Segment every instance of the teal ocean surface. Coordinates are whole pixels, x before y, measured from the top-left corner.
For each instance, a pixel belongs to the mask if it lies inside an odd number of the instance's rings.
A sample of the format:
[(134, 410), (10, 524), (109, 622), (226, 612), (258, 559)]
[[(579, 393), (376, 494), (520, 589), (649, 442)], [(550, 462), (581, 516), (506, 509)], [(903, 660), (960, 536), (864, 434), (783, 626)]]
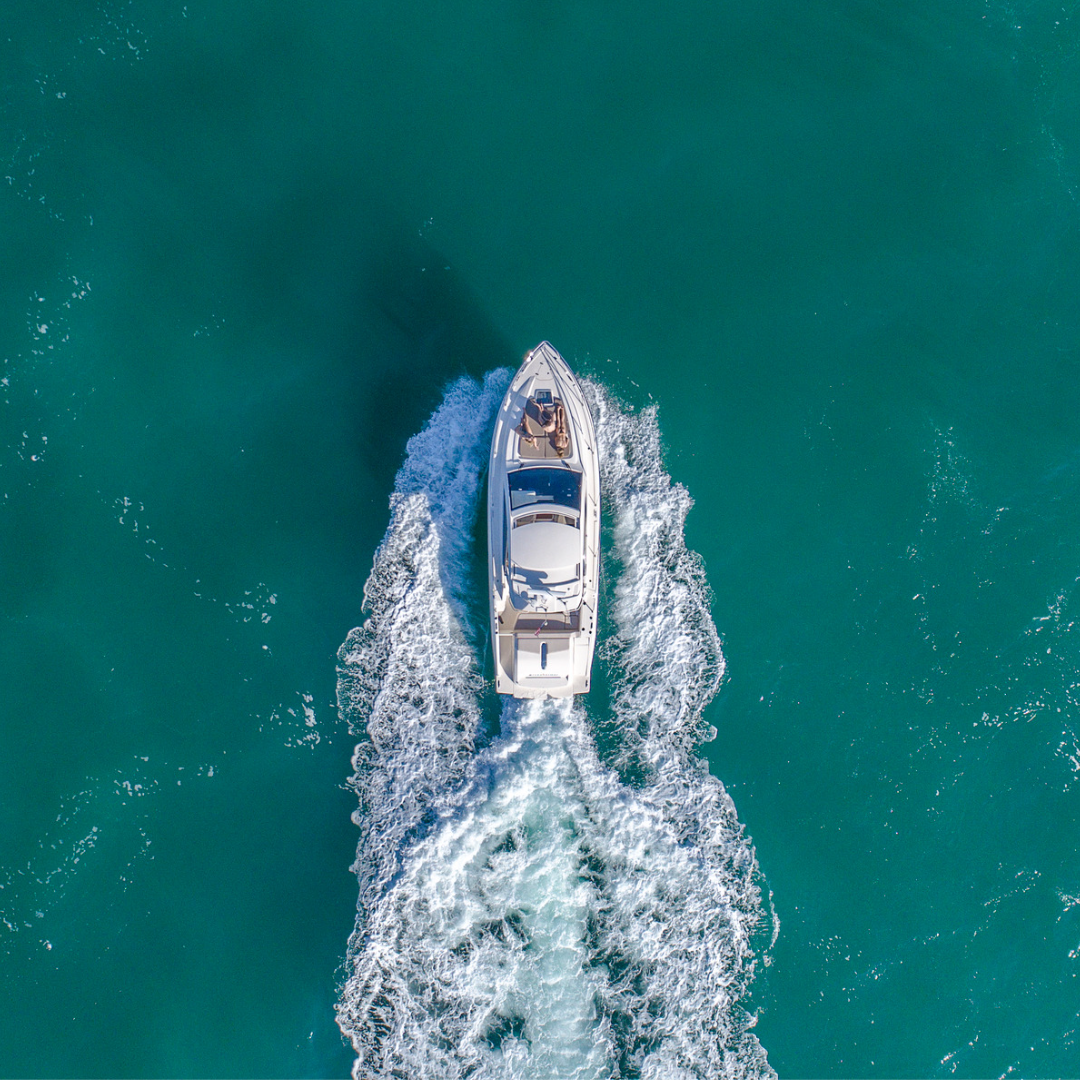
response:
[[(1060, 0), (763, 0), (755, 4), (358, 3), (7, 0), (0, 36), (0, 1075), (31, 1077), (770, 1077), (1056, 1077), (1080, 1071), (1080, 6)], [(591, 695), (572, 704), (506, 705), (492, 693), (485, 625), (483, 483), (492, 409), (524, 352), (548, 338), (585, 380), (598, 422), (605, 493), (602, 637)]]

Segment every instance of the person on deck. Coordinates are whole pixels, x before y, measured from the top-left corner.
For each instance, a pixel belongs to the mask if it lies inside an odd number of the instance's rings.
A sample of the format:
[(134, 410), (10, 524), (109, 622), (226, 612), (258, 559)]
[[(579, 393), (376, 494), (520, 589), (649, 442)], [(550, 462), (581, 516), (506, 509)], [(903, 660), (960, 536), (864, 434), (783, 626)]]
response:
[(569, 451), (570, 437), (567, 428), (566, 416), (564, 407), (560, 404), (555, 409), (554, 425), (551, 440), (557, 454), (561, 458)]
[(562, 407), (543, 406), (530, 396), (527, 401), (521, 422), (516, 429), (523, 439), (535, 447), (537, 443), (537, 436), (531, 432), (529, 422), (530, 420), (539, 427), (541, 432), (548, 435), (558, 434), (557, 416)]

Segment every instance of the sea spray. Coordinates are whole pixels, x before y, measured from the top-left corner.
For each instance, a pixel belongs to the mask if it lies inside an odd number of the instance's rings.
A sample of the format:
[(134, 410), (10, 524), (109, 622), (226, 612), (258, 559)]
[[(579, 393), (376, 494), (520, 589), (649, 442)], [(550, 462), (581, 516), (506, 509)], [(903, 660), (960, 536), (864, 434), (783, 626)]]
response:
[[(620, 567), (610, 617), (615, 627), (603, 650), (612, 671), (611, 723), (622, 741), (616, 758), (622, 774), (634, 776), (635, 817), (612, 820), (606, 861), (609, 906), (604, 912), (613, 961), (621, 971), (606, 1001), (623, 1034), (624, 1064), (634, 1062), (644, 1076), (743, 1076), (772, 1074), (762, 1047), (750, 1030), (756, 1020), (738, 1004), (755, 973), (751, 937), (762, 918), (757, 860), (729, 795), (694, 751), (714, 734), (702, 716), (718, 689), (726, 670), (720, 640), (709, 611), (709, 593), (702, 560), (684, 544), (684, 523), (693, 501), (663, 468), (655, 407), (635, 413), (620, 407), (602, 387), (590, 382), (586, 388), (597, 419), (602, 487), (613, 524), (614, 557)], [(633, 842), (642, 838), (641, 820), (648, 820), (654, 847), (643, 852)]]
[[(607, 974), (590, 963), (589, 920), (597, 904), (597, 886), (585, 871), (584, 834), (588, 819), (583, 783), (572, 747), (582, 742), (580, 713), (572, 713), (570, 702), (507, 700), (503, 712), (503, 733), (474, 759), (468, 780), (443, 805), (434, 826), (410, 845), (403, 867), (372, 912), (364, 950), (357, 959), (353, 979), (365, 986), (364, 1010), (350, 1017), (349, 1032), (359, 1055), (356, 1076), (401, 1075), (424, 1077), (604, 1078), (612, 1075), (613, 1048), (597, 1005)], [(567, 728), (577, 725), (576, 740)]]
[(675, 484), (663, 467), (655, 406), (636, 413), (620, 408), (603, 387), (587, 381), (585, 389), (597, 418), (602, 492), (613, 523), (614, 555), (620, 566), (610, 617), (616, 632), (604, 642), (604, 653), (613, 671), (613, 713), (621, 743), (620, 764), (654, 772), (673, 757), (683, 763), (711, 733), (702, 718), (704, 709), (714, 696), (726, 671), (720, 641), (709, 611), (709, 593), (702, 560), (684, 544), (684, 523), (693, 502), (683, 485)]
[(361, 802), (353, 817), (362, 831), (355, 869), (362, 885), (358, 924), (349, 953), (363, 937), (363, 918), (398, 867), (407, 836), (415, 835), (451, 782), (460, 777), (472, 753), (479, 717), (479, 675), (459, 617), (460, 589), (465, 579), (466, 548), (487, 450), (488, 422), (504, 393), (510, 373), (501, 370), (490, 373), (481, 385), (464, 377), (452, 385), (424, 430), (409, 441), (391, 500), (391, 520), (365, 587), (364, 606), (369, 614), (363, 626), (351, 631), (338, 653), (338, 704), (354, 735), (368, 734), (355, 750), (351, 783)]
[(740, 1001), (754, 970), (749, 938), (761, 915), (754, 854), (725, 791), (692, 752), (705, 733), (700, 714), (720, 683), (723, 661), (700, 561), (684, 547), (682, 528), (690, 497), (662, 471), (655, 415), (629, 415), (592, 387), (621, 570), (614, 607), (613, 713), (628, 734), (621, 750), (636, 780), (600, 761), (588, 712), (576, 701), (503, 701), (499, 736), (476, 752), (480, 692), (473, 657), (457, 614), (473, 509), (485, 447), (459, 437), (460, 458), (442, 463), (448, 430), (462, 431), (464, 399), (478, 428), (478, 399), (490, 420), (501, 382), (457, 386), (411, 445), (395, 491), (393, 516), (365, 593), (371, 617), (341, 648), (339, 701), (356, 732), (366, 723), (370, 741), (357, 748), (353, 784), (358, 794), (360, 904), (337, 1015), (357, 1054), (354, 1076), (594, 1078), (772, 1076)]

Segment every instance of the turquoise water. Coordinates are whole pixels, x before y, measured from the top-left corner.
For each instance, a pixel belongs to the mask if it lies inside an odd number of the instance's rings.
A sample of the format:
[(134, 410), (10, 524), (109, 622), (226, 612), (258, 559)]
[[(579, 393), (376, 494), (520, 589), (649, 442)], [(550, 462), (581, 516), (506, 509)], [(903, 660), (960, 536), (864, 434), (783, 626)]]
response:
[[(983, 2), (711, 5), (296, 5), (104, 2), (92, 7), (10, 0), (0, 32), (0, 566), (0, 958), (0, 1074), (14, 1076), (346, 1076), (357, 1057), (334, 1018), (365, 1046), (357, 896), (371, 941), (407, 928), (414, 951), (387, 945), (395, 972), (460, 949), (440, 1005), (409, 1023), (489, 1017), (470, 1042), (487, 1074), (632, 1075), (667, 1046), (707, 1076), (1075, 1076), (1080, 1003), (1078, 532), (1079, 521), (1080, 13), (1075, 4)], [(429, 773), (431, 798), (451, 825), (394, 840), (398, 820), (350, 789), (360, 698), (338, 697), (338, 649), (348, 692), (363, 594), (377, 550), (394, 551), (391, 492), (430, 493), (413, 435), (446, 420), (451, 381), (510, 367), (545, 337), (586, 377), (638, 472), (608, 471), (607, 647), (593, 696), (574, 713), (505, 714), (471, 682), (434, 679), (414, 707), (451, 699), (481, 726), (450, 771)], [(653, 581), (672, 628), (683, 582), (708, 582), (712, 621), (693, 616), (708, 663), (691, 670), (676, 653), (642, 674), (630, 584)], [(432, 639), (455, 656), (482, 657), (467, 531), (434, 596), (462, 624)], [(694, 726), (695, 701), (718, 736), (703, 747), (714, 780), (692, 779), (692, 751), (662, 741)], [(675, 763), (671, 790), (697, 792), (698, 821), (641, 764), (655, 744)], [(362, 861), (388, 849), (417, 892), (384, 890)], [(666, 474), (695, 500), (684, 530), (705, 577), (682, 559), (680, 498), (667, 501)], [(446, 885), (447, 920), (412, 902), (431, 881)], [(469, 956), (524, 965), (501, 990)], [(456, 878), (438, 861), (472, 846), (484, 857)], [(637, 807), (657, 829), (643, 845), (618, 808)], [(521, 838), (505, 810), (515, 777), (524, 785)], [(663, 526), (654, 548), (627, 547), (642, 520)], [(693, 702), (676, 716), (660, 691), (678, 685)], [(634, 714), (625, 687), (661, 694)], [(637, 409), (658, 406), (659, 448)], [(613, 990), (610, 973), (636, 972), (638, 989)], [(621, 744), (631, 716), (646, 750)], [(429, 1068), (451, 1076), (458, 1046)], [(631, 900), (643, 881), (655, 906)]]

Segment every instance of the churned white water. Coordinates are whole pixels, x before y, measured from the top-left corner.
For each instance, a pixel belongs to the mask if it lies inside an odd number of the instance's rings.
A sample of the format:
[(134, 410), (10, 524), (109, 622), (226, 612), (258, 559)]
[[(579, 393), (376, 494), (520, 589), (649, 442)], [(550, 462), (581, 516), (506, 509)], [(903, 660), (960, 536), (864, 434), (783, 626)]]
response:
[(503, 701), (497, 737), (478, 750), (482, 684), (461, 601), (476, 505), (493, 415), (509, 375), (496, 371), (481, 384), (463, 379), (450, 388), (425, 430), (411, 441), (392, 501), (392, 519), (365, 591), (368, 621), (350, 634), (339, 655), (339, 704), (361, 742), (354, 756), (360, 897), (338, 1009), (339, 1024), (357, 1051), (354, 1076), (558, 1078), (773, 1076), (741, 1000), (754, 973), (751, 934), (762, 917), (755, 857), (728, 795), (693, 751), (706, 736), (701, 713), (719, 686), (725, 668), (700, 560), (684, 546), (683, 524), (691, 499), (662, 469), (655, 414), (626, 412), (598, 386), (587, 387), (598, 422), (602, 476), (618, 571), (610, 615), (615, 628), (601, 654), (610, 668), (617, 761), (606, 765), (597, 754), (593, 719), (579, 701)]

